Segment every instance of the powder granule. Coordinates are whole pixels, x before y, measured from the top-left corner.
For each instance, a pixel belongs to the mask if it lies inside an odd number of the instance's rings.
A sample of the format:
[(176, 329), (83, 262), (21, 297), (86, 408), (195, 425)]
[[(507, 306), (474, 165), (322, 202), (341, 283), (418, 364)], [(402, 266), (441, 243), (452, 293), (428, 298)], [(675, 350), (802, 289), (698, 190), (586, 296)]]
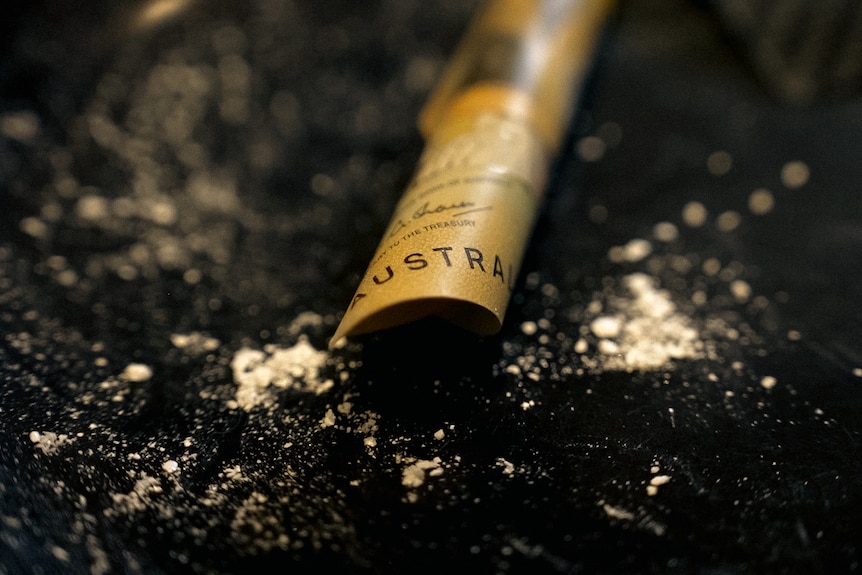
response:
[(596, 337), (603, 338), (611, 338), (619, 335), (622, 325), (619, 318), (611, 316), (602, 316), (593, 320), (590, 324), (590, 329)]
[(420, 459), (408, 465), (403, 469), (402, 476), (402, 486), (409, 488), (415, 488), (424, 484), (427, 475), (435, 476), (442, 474), (441, 460), (436, 456), (433, 460), (428, 460)]
[(124, 370), (120, 375), (121, 378), (127, 381), (139, 383), (142, 382), (147, 381), (152, 378), (153, 374), (152, 368), (147, 365), (138, 363), (131, 363), (126, 366)]

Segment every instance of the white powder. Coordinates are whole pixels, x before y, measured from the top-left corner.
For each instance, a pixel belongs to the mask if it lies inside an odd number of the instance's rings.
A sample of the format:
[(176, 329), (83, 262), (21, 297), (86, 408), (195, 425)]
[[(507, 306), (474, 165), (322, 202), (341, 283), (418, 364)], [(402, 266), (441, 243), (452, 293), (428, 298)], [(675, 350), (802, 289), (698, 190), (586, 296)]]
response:
[(320, 377), (320, 370), (329, 358), (328, 352), (315, 349), (304, 336), (300, 338), (295, 345), (285, 348), (269, 345), (262, 350), (247, 348), (240, 349), (234, 356), (231, 365), (235, 382), (238, 386), (236, 393), (236, 403), (245, 410), (250, 410), (258, 405), (271, 403), (274, 399), (274, 390), (288, 388), (320, 395), (334, 386), (333, 380)]
[(808, 165), (801, 161), (791, 161), (782, 166), (780, 177), (782, 184), (788, 188), (795, 189), (803, 186), (808, 182), (810, 175), (810, 171)]
[(764, 188), (760, 188), (752, 192), (748, 201), (748, 207), (752, 214), (759, 215), (764, 215), (768, 213), (773, 209), (775, 202), (774, 196), (770, 190)]
[(776, 386), (777, 382), (776, 378), (772, 376), (766, 376), (761, 379), (760, 384), (764, 389), (771, 389)]
[(622, 324), (619, 318), (610, 316), (602, 316), (590, 322), (590, 328), (593, 334), (601, 338), (610, 338), (618, 336), (622, 327)]
[(748, 301), (752, 294), (752, 288), (748, 283), (742, 280), (735, 280), (730, 283), (730, 290), (735, 299), (740, 303), (744, 303)]
[[(590, 367), (611, 370), (651, 370), (666, 367), (672, 360), (696, 358), (702, 355), (703, 345), (698, 328), (690, 318), (679, 311), (668, 293), (656, 287), (656, 280), (643, 273), (635, 273), (624, 277), (622, 283), (627, 292), (626, 296), (609, 298), (605, 305), (589, 306), (594, 309), (604, 309), (604, 314), (589, 320), (589, 326), (592, 334), (600, 339), (595, 343), (600, 354), (595, 357), (581, 356), (582, 360)], [(579, 341), (575, 348), (581, 350), (586, 346)]]
[(136, 363), (132, 363), (127, 365), (123, 372), (119, 376), (126, 381), (135, 382), (141, 382), (146, 381), (152, 378), (153, 372), (151, 368), (144, 364)]
[(657, 495), (659, 486), (665, 485), (670, 482), (671, 478), (669, 475), (656, 475), (651, 478), (649, 483), (647, 487), (647, 493), (649, 496), (653, 496)]
[(675, 241), (679, 236), (679, 231), (676, 225), (670, 222), (660, 222), (653, 227), (653, 236), (659, 241), (667, 243)]
[(39, 133), (40, 127), (39, 116), (32, 111), (24, 110), (25, 111), (7, 113), (0, 115), (0, 135), (23, 142), (30, 142), (34, 140)]
[(53, 455), (62, 447), (73, 442), (74, 438), (70, 438), (67, 434), (59, 434), (52, 432), (47, 432), (31, 431), (29, 435), (29, 440), (40, 450), (46, 455)]
[(716, 226), (719, 231), (726, 232), (730, 232), (736, 229), (741, 223), (741, 215), (734, 210), (728, 210), (720, 213), (716, 220)]
[(608, 517), (619, 520), (626, 521), (631, 521), (635, 519), (635, 515), (631, 512), (619, 507), (613, 506), (609, 504), (603, 504), (603, 509)]
[(131, 491), (127, 493), (115, 493), (111, 494), (113, 506), (105, 510), (105, 515), (118, 515), (116, 514), (129, 515), (144, 511), (150, 506), (151, 502), (152, 496), (163, 493), (163, 489), (160, 482), (157, 478), (143, 474), (135, 483)]
[(252, 492), (236, 511), (230, 525), (231, 529), (231, 540), (236, 544), (255, 552), (263, 552), (275, 549), (287, 549), (291, 541), (289, 535), (285, 532), (283, 512), (279, 501), (272, 501), (265, 495), (259, 492)]
[(320, 422), (320, 426), (324, 428), (334, 426), (336, 422), (336, 417), (332, 409), (328, 409), (323, 417)]
[(708, 216), (708, 212), (705, 206), (699, 202), (693, 201), (686, 204), (683, 208), (682, 213), (682, 217), (685, 224), (690, 227), (695, 228), (705, 225)]
[(719, 150), (710, 154), (707, 159), (707, 168), (710, 173), (717, 176), (721, 176), (726, 174), (731, 170), (733, 163), (733, 158), (727, 151)]
[(608, 259), (615, 263), (629, 262), (631, 263), (641, 261), (652, 253), (652, 244), (647, 240), (641, 238), (637, 238), (631, 240), (622, 246), (616, 246), (611, 248), (608, 253)]
[(402, 486), (409, 488), (417, 488), (424, 484), (427, 476), (438, 476), (442, 474), (441, 460), (438, 456), (433, 459), (421, 459), (410, 463), (402, 470)]
[(222, 343), (216, 338), (209, 337), (199, 332), (194, 332), (187, 334), (171, 334), (170, 339), (172, 344), (179, 349), (184, 349), (194, 351), (215, 351)]
[(496, 463), (497, 466), (502, 468), (502, 473), (506, 475), (510, 475), (514, 474), (515, 470), (515, 465), (503, 458), (497, 458)]

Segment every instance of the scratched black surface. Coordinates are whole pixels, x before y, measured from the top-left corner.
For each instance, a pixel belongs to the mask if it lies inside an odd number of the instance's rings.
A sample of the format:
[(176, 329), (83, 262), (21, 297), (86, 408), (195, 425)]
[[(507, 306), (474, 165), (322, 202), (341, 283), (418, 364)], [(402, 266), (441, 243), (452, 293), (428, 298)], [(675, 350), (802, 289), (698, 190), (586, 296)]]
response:
[[(0, 412), (0, 573), (212, 573), (316, 571), (399, 573), (460, 567), (473, 573), (842, 573), (859, 571), (862, 519), (862, 274), (860, 99), (797, 108), (777, 101), (701, 2), (627, 0), (608, 29), (562, 159), (555, 166), (549, 195), (503, 332), (481, 341), (430, 321), (368, 337), (333, 351), (325, 370), (337, 383), (322, 394), (282, 391), (271, 409), (244, 410), (229, 402), (236, 390), (229, 363), (240, 348), (295, 345), (300, 333), (323, 350), (422, 147), (412, 120), (471, 12), (471, 3), (270, 1), (190, 6), (180, 17), (134, 33), (125, 27), (135, 3), (33, 4), (4, 16), (0, 76), (0, 118), (23, 118), (35, 134), (4, 127), (0, 139)], [(177, 264), (129, 250), (175, 222), (126, 217), (124, 226), (95, 225), (76, 207), (84, 194), (114, 199), (133, 194), (135, 171), (93, 141), (82, 117), (107, 100), (96, 86), (113, 86), (111, 116), (120, 123), (157, 65), (186, 64), (213, 71), (228, 51), (248, 63), (247, 116), (227, 121), (215, 102), (195, 120), (193, 138), (209, 155), (208, 172), (235, 182), (239, 203), (224, 211), (177, 196), (179, 211), (202, 210), (169, 237), (202, 236), (222, 251), (196, 250)], [(717, 294), (693, 315), (721, 317), (744, 336), (718, 340), (715, 357), (680, 361), (653, 371), (584, 370), (572, 348), (582, 326), (570, 316), (610, 282), (644, 268), (645, 262), (611, 263), (607, 251), (673, 221), (681, 236), (655, 254), (681, 253), (698, 264), (710, 257), (737, 264), (760, 304), (733, 303), (718, 280), (707, 286)], [(321, 419), (349, 397), (353, 413), (378, 415), (375, 449), (345, 426), (321, 427)], [(734, 231), (685, 227), (680, 209), (694, 199), (716, 214), (733, 209), (744, 216)], [(403, 455), (442, 461), (443, 474), (412, 490), (402, 485)], [(610, 124), (622, 135), (598, 161), (583, 161), (576, 143)], [(800, 189), (783, 189), (779, 170), (793, 160), (806, 162), (812, 176)], [(775, 192), (775, 208), (763, 217), (746, 213), (747, 196), (761, 186)], [(217, 337), (218, 346), (198, 353), (171, 344), (172, 333)], [(177, 190), (193, 175), (175, 156), (156, 153)], [(660, 270), (681, 307), (700, 276), (696, 270), (683, 282)], [(734, 167), (720, 178), (706, 170), (706, 158), (717, 149), (730, 152)], [(126, 384), (118, 377), (130, 362), (152, 366), (152, 378)], [(33, 431), (68, 435), (55, 451), (42, 450), (30, 439)], [(286, 127), (274, 124), (271, 103), (279, 90), (288, 97)], [(136, 502), (125, 497), (145, 475), (160, 484)], [(532, 380), (509, 368), (525, 357), (538, 362)], [(647, 495), (653, 465), (671, 480)], [(226, 486), (225, 469), (237, 466), (245, 477)], [(303, 312), (322, 320), (286, 330)], [(180, 461), (179, 475), (162, 471), (168, 458)], [(136, 274), (122, 271), (135, 252)]]

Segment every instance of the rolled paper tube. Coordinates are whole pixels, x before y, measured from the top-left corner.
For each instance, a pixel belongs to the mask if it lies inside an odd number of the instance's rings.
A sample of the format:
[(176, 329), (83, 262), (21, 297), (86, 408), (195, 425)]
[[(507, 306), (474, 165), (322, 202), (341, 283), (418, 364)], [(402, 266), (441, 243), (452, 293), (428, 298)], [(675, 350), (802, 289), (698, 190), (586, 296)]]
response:
[(603, 25), (613, 6), (612, 0), (493, 0), (485, 4), (469, 28), (436, 89), (420, 115), (419, 128), (427, 142), (414, 177), (396, 207), (390, 223), (329, 345), (334, 345), (345, 337), (386, 329), (434, 315), (482, 336), (499, 332), (541, 203), (550, 159), (557, 153), (574, 109)]

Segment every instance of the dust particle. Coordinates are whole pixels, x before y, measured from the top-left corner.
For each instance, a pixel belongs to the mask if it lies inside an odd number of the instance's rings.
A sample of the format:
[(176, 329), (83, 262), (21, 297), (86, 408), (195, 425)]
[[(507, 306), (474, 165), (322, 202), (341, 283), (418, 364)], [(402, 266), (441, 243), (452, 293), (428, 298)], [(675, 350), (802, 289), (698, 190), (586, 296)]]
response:
[(677, 226), (670, 222), (658, 222), (653, 229), (653, 236), (659, 241), (667, 243), (675, 241), (679, 237), (679, 232)]
[(707, 158), (707, 168), (710, 174), (718, 176), (725, 175), (731, 170), (733, 162), (732, 157), (728, 152), (721, 150), (711, 153)]
[(602, 316), (597, 318), (590, 323), (590, 329), (595, 336), (602, 338), (611, 338), (619, 335), (622, 325), (619, 318), (610, 316)]
[(577, 144), (577, 152), (580, 159), (586, 162), (595, 162), (602, 159), (606, 150), (606, 144), (602, 139), (596, 136), (587, 136), (580, 139)]
[(810, 175), (809, 167), (803, 161), (792, 161), (785, 164), (781, 169), (780, 178), (783, 185), (788, 188), (795, 189), (800, 188), (808, 182)]
[(772, 192), (765, 188), (761, 188), (752, 192), (748, 200), (748, 207), (752, 214), (759, 215), (764, 215), (768, 213), (773, 209), (775, 202)]
[(439, 457), (432, 460), (428, 460), (422, 459), (410, 464), (405, 467), (402, 473), (402, 486), (410, 488), (415, 488), (424, 484), (427, 475), (436, 476), (442, 473), (441, 463)]
[(702, 203), (695, 201), (686, 203), (682, 210), (682, 219), (687, 226), (694, 228), (703, 226), (706, 222), (708, 214), (706, 207)]
[(152, 378), (153, 373), (151, 368), (145, 364), (135, 363), (130, 363), (125, 367), (124, 371), (120, 374), (120, 378), (132, 382), (143, 382)]
[(236, 403), (248, 411), (258, 405), (271, 403), (276, 389), (289, 389), (317, 394), (321, 394), (332, 388), (334, 384), (332, 379), (321, 377), (319, 372), (329, 358), (328, 352), (315, 349), (304, 336), (300, 338), (295, 345), (286, 348), (273, 345), (265, 346), (263, 350), (243, 348), (236, 353), (231, 363), (234, 379), (237, 384)]
[(741, 217), (739, 213), (733, 210), (727, 210), (719, 215), (716, 221), (716, 225), (719, 231), (728, 232), (735, 230), (741, 224)]

